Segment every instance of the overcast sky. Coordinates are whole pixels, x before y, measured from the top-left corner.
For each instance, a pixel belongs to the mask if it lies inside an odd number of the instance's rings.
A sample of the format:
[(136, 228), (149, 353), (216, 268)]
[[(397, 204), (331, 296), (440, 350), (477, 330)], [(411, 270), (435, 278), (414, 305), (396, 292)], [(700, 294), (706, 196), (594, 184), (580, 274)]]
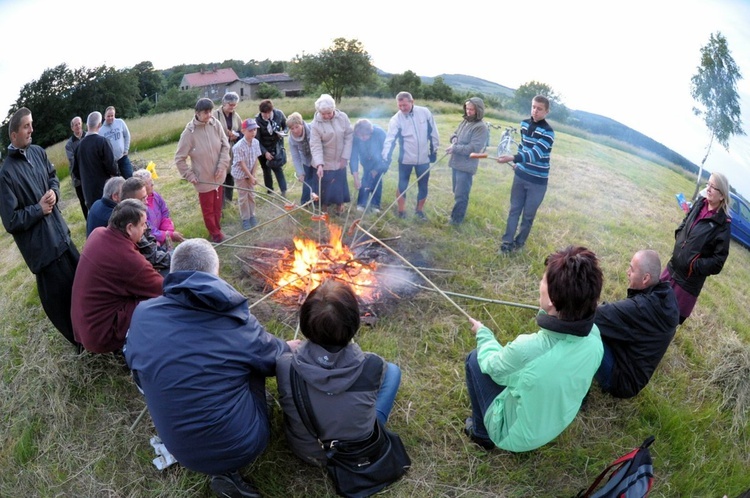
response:
[[(457, 73), (479, 77), (512, 88), (533, 80), (551, 85), (569, 108), (605, 115), (651, 137), (698, 164), (702, 160), (709, 137), (702, 120), (691, 113), (695, 104), (690, 95), (690, 81), (700, 62), (700, 49), (717, 30), (726, 36), (731, 53), (746, 78), (739, 82), (744, 127), (750, 134), (750, 2), (743, 0), (632, 0), (624, 2), (537, 0), (533, 2), (507, 2), (480, 0), (460, 5), (388, 0), (376, 2), (311, 2), (307, 0), (243, 3), (205, 3), (133, 0), (115, 4), (91, 1), (32, 0), (18, 1), (0, 0), (0, 29), (5, 43), (0, 55), (0, 112), (3, 118), (24, 84), (40, 77), (43, 71), (64, 62), (71, 68), (92, 67), (104, 64), (121, 69), (148, 60), (159, 70), (183, 63), (220, 62), (227, 59), (288, 60), (296, 55), (317, 53), (338, 37), (360, 40), (378, 68), (393, 74), (411, 70), (422, 76)], [(705, 165), (709, 171), (723, 171), (743, 196), (750, 198), (750, 137), (731, 140), (729, 153), (716, 143)]]

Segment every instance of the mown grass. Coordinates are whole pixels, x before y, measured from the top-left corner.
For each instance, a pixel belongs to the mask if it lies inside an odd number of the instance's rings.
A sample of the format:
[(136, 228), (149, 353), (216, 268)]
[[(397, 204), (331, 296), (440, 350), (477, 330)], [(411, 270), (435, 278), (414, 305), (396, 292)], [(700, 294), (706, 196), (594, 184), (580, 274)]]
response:
[[(715, 376), (734, 364), (740, 376), (750, 337), (747, 297), (750, 293), (750, 253), (734, 243), (722, 274), (709, 278), (692, 317), (683, 325), (649, 386), (633, 400), (615, 400), (593, 388), (586, 407), (560, 437), (536, 451), (520, 454), (481, 451), (462, 435), (463, 419), (470, 413), (463, 372), (464, 357), (476, 345), (464, 315), (438, 293), (422, 290), (388, 306), (373, 327), (363, 327), (357, 339), (364, 349), (375, 351), (402, 366), (402, 384), (389, 425), (403, 437), (414, 463), (410, 472), (383, 495), (420, 497), (571, 496), (587, 485), (603, 467), (653, 433), (656, 482), (652, 497), (736, 495), (750, 487), (746, 414), (727, 397), (727, 375)], [(681, 215), (673, 194), (692, 191), (692, 180), (685, 174), (619, 148), (559, 131), (553, 154), (552, 180), (524, 253), (502, 258), (496, 254), (505, 225), (512, 171), (487, 159), (476, 176), (466, 222), (457, 229), (446, 225), (453, 202), (446, 158), (433, 166), (426, 212), (430, 221), (398, 220), (390, 213), (373, 227), (374, 217), (366, 216), (362, 225), (378, 237), (395, 237), (390, 246), (421, 266), (450, 271), (425, 273), (442, 291), (535, 305), (545, 255), (567, 244), (584, 244), (598, 253), (606, 277), (602, 301), (623, 298), (627, 285), (625, 270), (632, 254), (640, 248), (654, 248), (666, 262)], [(77, 358), (46, 319), (37, 300), (34, 281), (8, 234), (0, 235), (0, 282), (5, 298), (0, 301), (0, 418), (0, 496), (209, 496), (208, 479), (176, 465), (161, 473), (152, 466), (153, 452), (147, 441), (155, 432), (148, 415), (132, 432), (130, 428), (144, 405), (120, 359), (86, 354)], [(279, 409), (272, 416), (273, 441), (262, 457), (244, 471), (268, 497), (334, 496), (324, 472), (304, 466), (293, 457), (284, 440)], [(157, 163), (156, 189), (168, 200), (177, 228), (189, 237), (207, 237), (193, 188), (179, 179), (173, 164), (174, 142), (152, 148), (138, 148), (133, 158)], [(453, 296), (457, 305), (492, 328), (502, 342), (535, 330), (534, 311)], [(237, 245), (256, 246), (269, 242), (288, 243), (296, 233), (318, 236), (318, 226), (301, 214), (238, 237)], [(219, 246), (223, 275), (256, 303), (266, 292), (238, 259), (257, 256), (253, 249)], [(287, 340), (294, 336), (296, 312), (268, 298), (252, 309), (270, 331)], [(158, 134), (172, 138), (191, 117), (191, 112), (127, 123), (143, 143), (158, 143)], [(389, 101), (354, 99), (339, 106), (354, 120), (365, 114), (384, 127), (396, 107)], [(63, 209), (79, 248), (84, 244), (84, 222), (69, 182), (65, 180)], [(458, 106), (435, 105), (439, 130), (444, 143), (456, 127), (460, 116)], [(288, 114), (297, 109), (309, 120), (314, 99), (283, 99), (276, 104)], [(259, 217), (262, 222), (283, 212), (277, 202), (258, 196)], [(228, 236), (240, 232), (237, 207), (229, 207), (223, 220)], [(394, 199), (396, 168), (385, 175), (384, 206)], [(491, 110), (493, 123), (513, 125), (516, 119)], [(287, 166), (291, 197), (298, 199), (301, 189)], [(242, 103), (238, 113), (253, 116), (257, 103)], [(408, 192), (409, 212), (413, 211), (416, 187)], [(275, 393), (275, 380), (269, 379), (268, 388)], [(748, 380), (729, 377), (738, 385)]]

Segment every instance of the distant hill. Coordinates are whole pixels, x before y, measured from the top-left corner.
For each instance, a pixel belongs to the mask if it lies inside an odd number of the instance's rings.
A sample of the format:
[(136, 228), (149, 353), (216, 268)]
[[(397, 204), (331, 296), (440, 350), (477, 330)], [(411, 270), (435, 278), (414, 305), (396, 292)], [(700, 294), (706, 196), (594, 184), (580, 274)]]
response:
[(608, 136), (618, 140), (649, 151), (675, 164), (692, 173), (697, 175), (699, 168), (696, 164), (658, 142), (645, 135), (614, 120), (600, 115), (577, 110), (571, 110), (569, 118), (566, 124), (583, 129), (591, 133)]
[[(476, 77), (458, 74), (439, 74), (438, 76), (443, 78), (444, 82), (458, 92), (462, 93), (470, 91), (474, 91), (486, 95), (493, 95), (505, 99), (513, 97), (515, 90), (493, 82)], [(432, 84), (435, 77), (427, 77), (421, 76), (422, 83)]]
[[(699, 166), (660, 143), (637, 131), (610, 118), (580, 110), (570, 110), (569, 118), (565, 124), (582, 129), (590, 133), (607, 136), (620, 141), (649, 151), (669, 161), (694, 174), (698, 174)], [(487, 95), (495, 95), (505, 99), (513, 97), (515, 90), (499, 84), (471, 76), (456, 74), (440, 74), (444, 82), (460, 93), (475, 91)], [(427, 84), (432, 84), (435, 77), (427, 77), (421, 76), (422, 81)]]

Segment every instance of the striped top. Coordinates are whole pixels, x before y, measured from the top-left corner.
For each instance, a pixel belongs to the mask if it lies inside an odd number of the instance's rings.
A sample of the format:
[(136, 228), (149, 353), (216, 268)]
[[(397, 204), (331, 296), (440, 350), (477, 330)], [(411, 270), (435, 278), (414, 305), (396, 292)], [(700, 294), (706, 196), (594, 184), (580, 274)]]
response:
[(522, 139), (517, 152), (514, 156), (514, 161), (516, 165), (515, 173), (521, 178), (533, 183), (546, 185), (549, 177), (550, 157), (554, 141), (554, 131), (545, 119), (535, 122), (530, 118), (521, 122), (521, 135)]

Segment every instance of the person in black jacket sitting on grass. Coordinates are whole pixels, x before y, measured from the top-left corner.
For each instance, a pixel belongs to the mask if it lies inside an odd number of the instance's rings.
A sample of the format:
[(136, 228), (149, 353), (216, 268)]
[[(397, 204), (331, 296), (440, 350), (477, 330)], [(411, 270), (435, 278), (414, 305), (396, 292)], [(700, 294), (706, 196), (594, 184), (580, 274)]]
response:
[(658, 254), (652, 250), (642, 250), (635, 253), (627, 271), (629, 286), (626, 299), (600, 305), (596, 311), (595, 322), (599, 329), (604, 347), (604, 356), (595, 377), (603, 390), (619, 398), (629, 398), (634, 396), (646, 386), (674, 337), (679, 320), (679, 311), (674, 291), (668, 282), (660, 281), (661, 265)]

